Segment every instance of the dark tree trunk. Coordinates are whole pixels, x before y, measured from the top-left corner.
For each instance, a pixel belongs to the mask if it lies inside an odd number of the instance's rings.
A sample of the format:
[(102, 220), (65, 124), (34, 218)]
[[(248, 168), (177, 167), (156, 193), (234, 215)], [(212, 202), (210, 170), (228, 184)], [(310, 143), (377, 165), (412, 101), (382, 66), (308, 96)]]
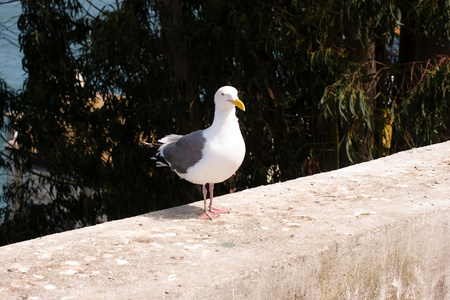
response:
[(191, 129), (199, 129), (203, 128), (203, 122), (201, 106), (199, 95), (196, 90), (196, 85), (190, 68), (188, 48), (185, 43), (184, 37), (185, 31), (182, 21), (182, 9), (180, 0), (160, 0), (160, 22), (163, 35), (167, 44), (167, 48), (164, 54), (172, 69), (172, 79), (182, 93), (184, 92), (189, 105), (190, 115), (189, 122)]

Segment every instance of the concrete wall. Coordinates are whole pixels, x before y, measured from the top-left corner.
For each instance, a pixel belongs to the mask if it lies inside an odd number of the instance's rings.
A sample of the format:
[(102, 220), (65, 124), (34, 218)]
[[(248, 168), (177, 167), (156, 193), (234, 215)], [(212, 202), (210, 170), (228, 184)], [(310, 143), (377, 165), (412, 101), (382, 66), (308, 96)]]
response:
[(381, 159), (330, 172), (272, 185), (251, 189), (217, 198), (216, 204), (231, 207), (232, 212), (212, 221), (196, 220), (203, 207), (201, 202), (19, 243), (0, 248), (0, 299), (450, 299), (450, 142), (403, 152)]

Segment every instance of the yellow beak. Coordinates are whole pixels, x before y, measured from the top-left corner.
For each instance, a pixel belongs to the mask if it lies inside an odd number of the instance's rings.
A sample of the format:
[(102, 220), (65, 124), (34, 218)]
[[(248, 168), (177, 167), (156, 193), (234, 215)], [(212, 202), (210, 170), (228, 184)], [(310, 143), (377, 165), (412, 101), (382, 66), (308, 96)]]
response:
[(235, 98), (237, 99), (231, 101), (233, 104), (242, 110), (245, 111), (245, 106), (242, 101), (239, 98)]

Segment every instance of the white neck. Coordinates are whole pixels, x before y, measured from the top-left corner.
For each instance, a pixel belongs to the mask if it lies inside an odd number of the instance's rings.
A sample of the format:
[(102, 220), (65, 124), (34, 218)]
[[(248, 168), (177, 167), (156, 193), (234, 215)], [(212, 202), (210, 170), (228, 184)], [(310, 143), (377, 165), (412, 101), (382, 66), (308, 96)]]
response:
[(237, 124), (237, 118), (235, 114), (235, 107), (233, 107), (229, 109), (215, 109), (214, 119), (212, 124), (211, 127), (221, 126), (226, 123), (232, 122), (236, 122)]

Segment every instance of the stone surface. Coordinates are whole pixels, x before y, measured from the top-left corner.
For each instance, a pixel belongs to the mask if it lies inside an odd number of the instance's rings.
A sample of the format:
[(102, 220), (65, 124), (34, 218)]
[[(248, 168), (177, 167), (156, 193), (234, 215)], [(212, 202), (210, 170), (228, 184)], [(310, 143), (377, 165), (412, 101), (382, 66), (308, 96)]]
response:
[(203, 207), (202, 201), (188, 205), (14, 244), (0, 247), (0, 299), (7, 299), (450, 299), (450, 142), (415, 149), (354, 166), (282, 183), (255, 188), (217, 198), (215, 204), (232, 207), (232, 212), (212, 221), (196, 220)]

